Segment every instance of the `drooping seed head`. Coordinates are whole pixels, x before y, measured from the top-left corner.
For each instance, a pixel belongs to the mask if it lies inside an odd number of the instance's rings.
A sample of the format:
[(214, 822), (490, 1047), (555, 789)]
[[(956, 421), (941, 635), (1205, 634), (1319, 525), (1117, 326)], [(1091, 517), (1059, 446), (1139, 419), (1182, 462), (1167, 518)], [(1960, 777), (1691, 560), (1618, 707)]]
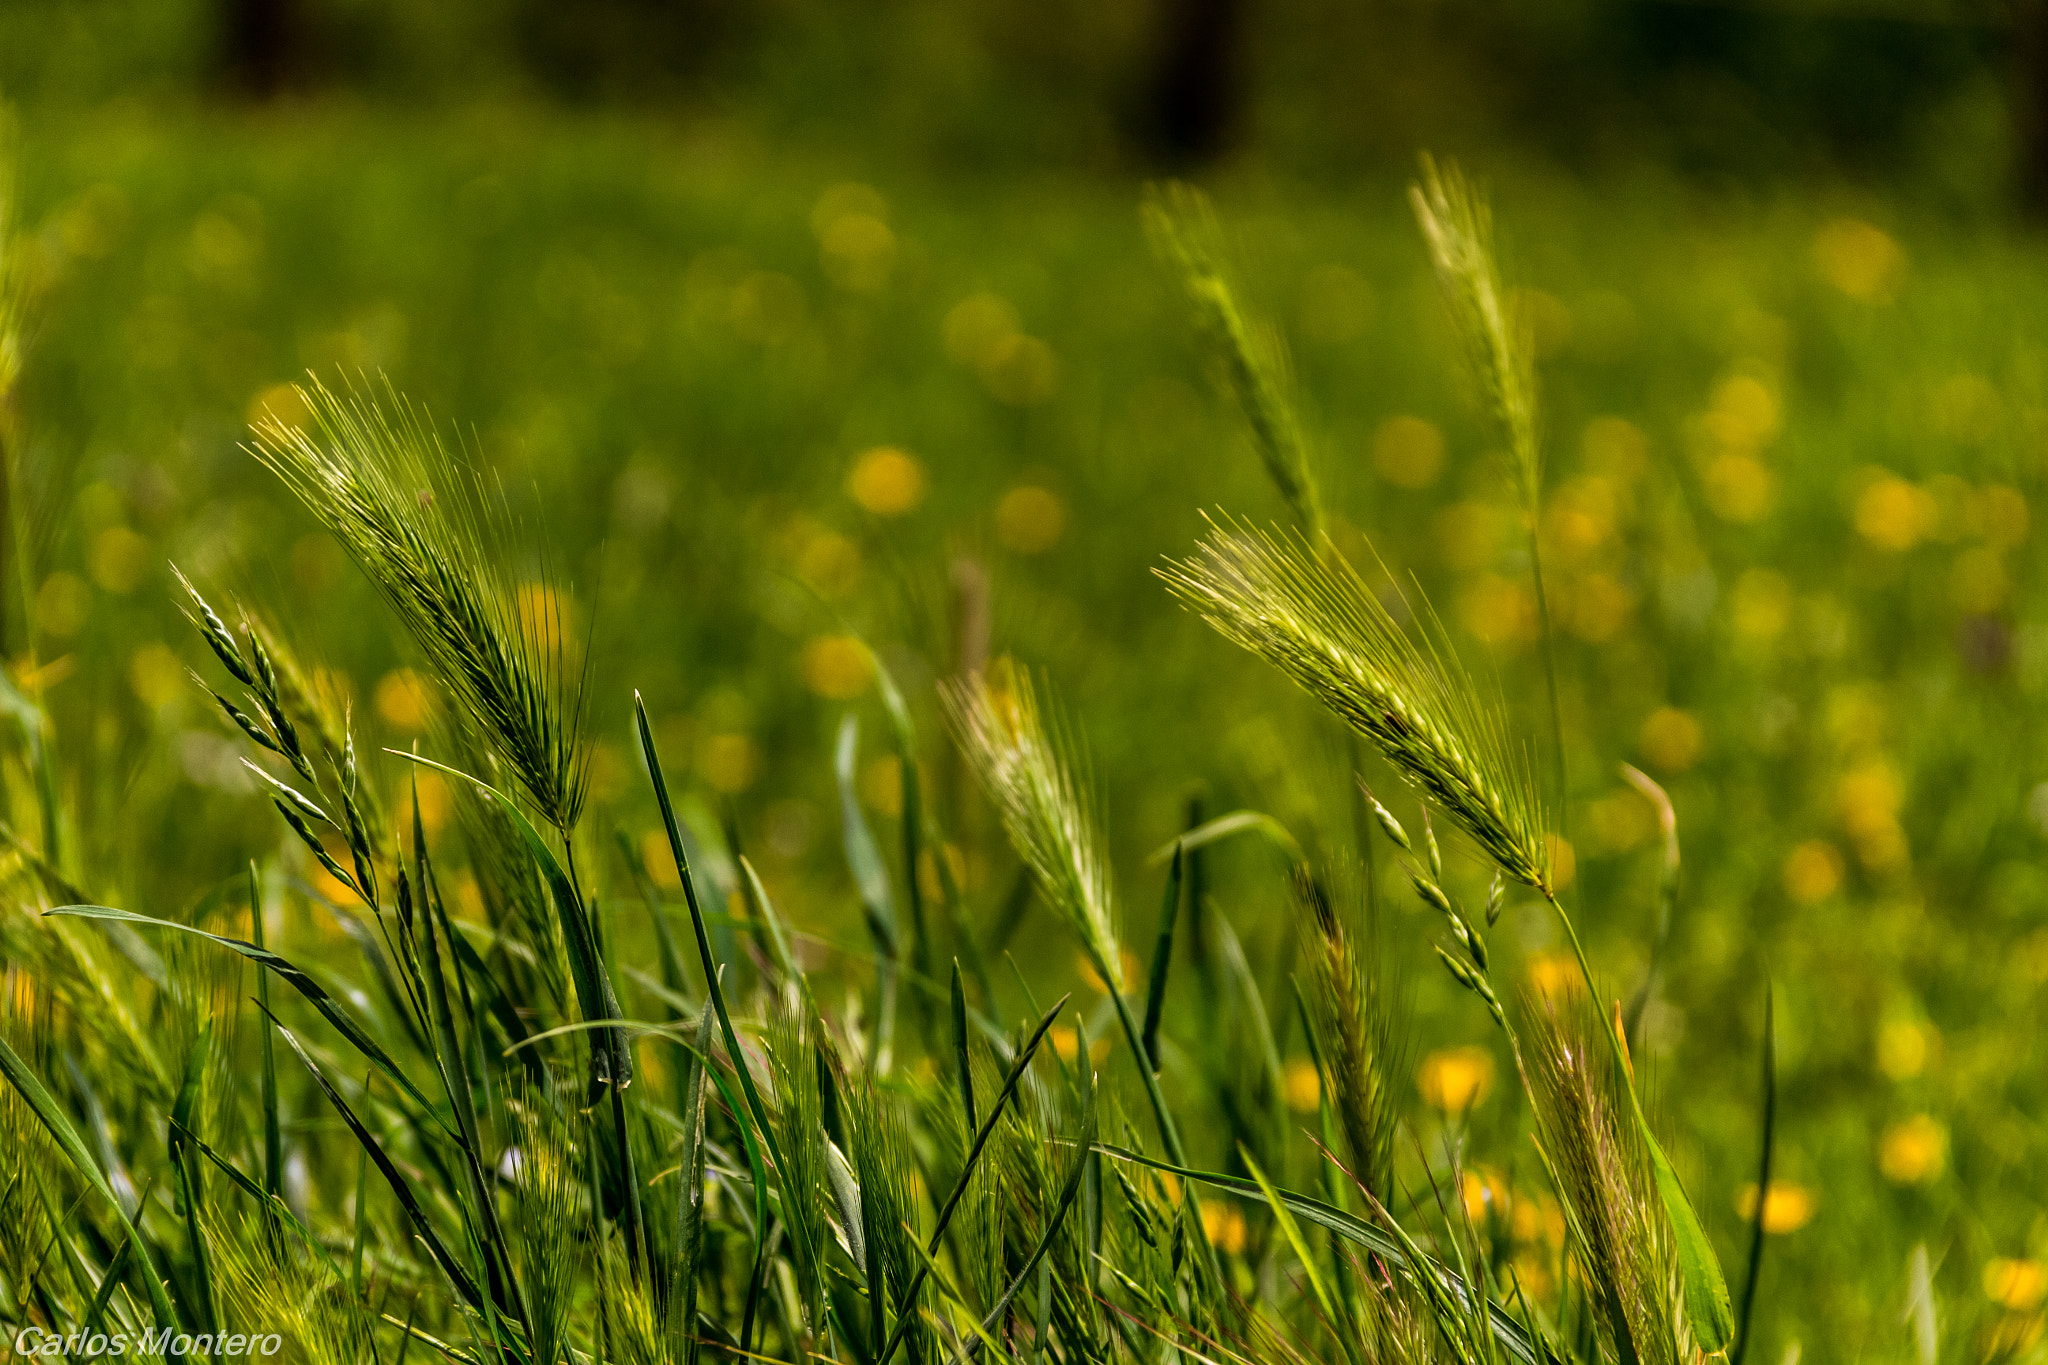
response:
[(1378, 747), (1403, 777), (1447, 811), (1508, 876), (1547, 893), (1551, 857), (1526, 751), (1511, 740), (1498, 702), (1482, 699), (1466, 673), (1428, 636), (1419, 644), (1327, 542), (1319, 555), (1304, 537), (1270, 534), (1223, 516), (1189, 559), (1172, 561), (1159, 571), (1171, 589), (1225, 637), (1267, 659)]
[(503, 760), (545, 820), (566, 832), (581, 814), (585, 773), (578, 742), (584, 678), (565, 645), (557, 593), (528, 594), (524, 603), (507, 578), (501, 542), (510, 536), (503, 500), (486, 497), (476, 476), (460, 467), (419, 413), (387, 386), (380, 400), (353, 392), (340, 397), (315, 380), (298, 391), (311, 417), (311, 431), (267, 417), (256, 426), (253, 451), (341, 541), (407, 626), (466, 727)]
[(941, 685), (941, 695), (960, 747), (1001, 815), (1009, 840), (1036, 878), (1048, 902), (1072, 925), (1099, 972), (1119, 990), (1124, 985), (1109, 874), (1085, 777), (1078, 775), (1056, 717), (1050, 724), (1042, 714), (1029, 673), (1000, 660), (990, 670)]

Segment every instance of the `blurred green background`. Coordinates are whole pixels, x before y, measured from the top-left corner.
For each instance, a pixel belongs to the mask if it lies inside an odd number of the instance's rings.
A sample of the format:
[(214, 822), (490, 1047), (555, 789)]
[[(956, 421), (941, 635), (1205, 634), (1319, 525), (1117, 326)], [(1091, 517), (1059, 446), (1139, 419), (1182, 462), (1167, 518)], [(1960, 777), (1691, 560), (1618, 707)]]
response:
[[(369, 588), (237, 442), (304, 371), (386, 374), (497, 474), (589, 633), (596, 809), (637, 841), (654, 822), (625, 724), (638, 687), (705, 812), (727, 812), (795, 922), (857, 950), (860, 912), (841, 855), (831, 741), (849, 708), (867, 735), (859, 785), (881, 823), (895, 817), (881, 712), (851, 631), (873, 640), (910, 695), (986, 929), (996, 931), (1013, 869), (943, 742), (931, 681), (988, 649), (1043, 668), (1091, 750), (1136, 946), (1149, 943), (1159, 876), (1143, 860), (1202, 809), (1264, 808), (1332, 856), (1350, 845), (1344, 746), (1304, 699), (1171, 603), (1151, 570), (1193, 543), (1204, 507), (1283, 517), (1137, 223), (1143, 182), (1183, 174), (1215, 194), (1250, 305), (1286, 335), (1342, 548), (1420, 586), (1532, 735), (1548, 733), (1524, 538), (1492, 436), (1474, 412), (1403, 191), (1419, 148), (1456, 156), (1491, 186), (1505, 262), (1538, 327), (1549, 469), (1543, 540), (1559, 634), (1577, 899), (1600, 967), (1626, 995), (1646, 973), (1658, 857), (1652, 809), (1615, 776), (1626, 759), (1669, 786), (1686, 852), (1684, 892), (1645, 1034), (1676, 1148), (1731, 1271), (1754, 1167), (1763, 983), (1778, 988), (1782, 1177), (1755, 1361), (1908, 1359), (1907, 1259), (1927, 1245), (1958, 1355), (2037, 1338), (2047, 1250), (2048, 1083), (2038, 1039), (2048, 963), (2048, 615), (2038, 591), (2048, 434), (2048, 254), (2032, 215), (2048, 173), (2048, 6), (1860, 0), (1738, 4), (1158, 0), (1129, 4), (811, 0), (420, 6), (368, 0), (13, 0), (0, 8), (0, 95), (12, 103), (29, 345), (15, 420), (35, 523), (24, 592), (0, 608), (0, 648), (48, 691), (74, 815), (74, 872), (108, 902), (174, 914), (250, 856), (300, 859), (234, 762), (239, 748), (183, 671), (205, 655), (177, 615), (167, 561), (274, 622), (384, 743), (430, 734), (431, 709)], [(1445, 1076), (1492, 1035), (1426, 953), (1434, 927), (1386, 869), (1391, 933), (1419, 1011), (1416, 1132), (1435, 1142)], [(1285, 1000), (1294, 933), (1281, 880), (1256, 848), (1220, 850), (1211, 886), (1273, 1000)], [(1512, 1084), (1494, 1084), (1468, 1113), (1478, 1160), (1532, 1178)], [(1006, 939), (1035, 984), (1078, 980), (1072, 948), (1034, 908)], [(1500, 938), (1541, 983), (1559, 945), (1534, 907), (1514, 908)], [(1454, 853), (1452, 880), (1483, 897), (1477, 861)], [(1212, 1023), (1188, 1001), (1167, 1032)]]

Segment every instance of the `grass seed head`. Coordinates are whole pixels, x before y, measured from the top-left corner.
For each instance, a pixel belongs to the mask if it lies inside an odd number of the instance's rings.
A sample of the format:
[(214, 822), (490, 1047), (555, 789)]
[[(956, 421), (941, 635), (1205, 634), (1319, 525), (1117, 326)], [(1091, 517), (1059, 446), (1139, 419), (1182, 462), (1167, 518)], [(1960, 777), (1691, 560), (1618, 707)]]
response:
[(1318, 555), (1305, 537), (1270, 534), (1226, 516), (1214, 521), (1195, 555), (1159, 570), (1171, 589), (1229, 640), (1267, 659), (1382, 751), (1402, 776), (1450, 814), (1508, 876), (1547, 893), (1551, 884), (1551, 855), (1527, 752), (1510, 738), (1499, 703), (1483, 698), (1449, 652), (1429, 640), (1419, 645), (1347, 563), (1333, 552)]
[(1197, 330), (1210, 351), (1222, 381), (1242, 411), (1266, 470), (1303, 530), (1318, 535), (1323, 527), (1323, 513), (1306, 442), (1291, 400), (1293, 382), (1285, 346), (1276, 330), (1246, 317), (1238, 302), (1235, 288), (1224, 266), (1221, 233), (1208, 199), (1198, 190), (1177, 181), (1148, 193), (1142, 214), (1156, 253), (1176, 272), (1190, 302)]
[(941, 685), (947, 713), (964, 754), (999, 811), (1009, 839), (1036, 878), (1047, 900), (1073, 927), (1104, 980), (1120, 990), (1124, 983), (1109, 872), (1083, 766), (1080, 774), (1058, 718), (1043, 716), (1029, 673), (1000, 661), (990, 671)]
[[(1295, 867), (1292, 878), (1295, 901), (1302, 914), (1310, 980), (1310, 1015), (1332, 1091), (1331, 1102), (1349, 1149), (1352, 1173), (1382, 1204), (1394, 1196), (1393, 1165), (1399, 1110), (1393, 1076), (1402, 1069), (1404, 1051), (1387, 985), (1375, 965), (1362, 966), (1357, 939), (1334, 909), (1329, 895), (1304, 866)], [(1374, 965), (1379, 958), (1368, 943), (1365, 961)]]
[(1613, 1048), (1594, 1033), (1605, 1025), (1583, 997), (1525, 999), (1528, 1077), (1545, 1150), (1572, 1215), (1571, 1225), (1581, 1262), (1602, 1304), (1601, 1329), (1610, 1340), (1625, 1331), (1643, 1365), (1677, 1365), (1677, 1272), (1669, 1226), (1655, 1182), (1651, 1158), (1633, 1114)]
[(1495, 256), (1490, 209), (1483, 195), (1453, 163), (1440, 166), (1425, 155), (1420, 182), (1410, 187), (1410, 197), (1472, 377), (1508, 444), (1514, 476), (1526, 509), (1538, 506), (1542, 476), (1534, 349), (1529, 327), (1503, 288)]
[(354, 392), (338, 396), (316, 380), (298, 391), (310, 416), (310, 431), (267, 415), (256, 427), (253, 451), (341, 541), (407, 626), (445, 691), (477, 735), (498, 755), (546, 821), (566, 832), (581, 814), (585, 773), (578, 742), (584, 681), (565, 644), (557, 593), (520, 595), (506, 578), (501, 545), (509, 529), (501, 498), (487, 497), (473, 472), (461, 471), (420, 413), (387, 387), (381, 402)]
[(1360, 789), (1376, 820), (1391, 841), (1405, 851), (1412, 851), (1412, 843), (1404, 827), (1361, 780)]

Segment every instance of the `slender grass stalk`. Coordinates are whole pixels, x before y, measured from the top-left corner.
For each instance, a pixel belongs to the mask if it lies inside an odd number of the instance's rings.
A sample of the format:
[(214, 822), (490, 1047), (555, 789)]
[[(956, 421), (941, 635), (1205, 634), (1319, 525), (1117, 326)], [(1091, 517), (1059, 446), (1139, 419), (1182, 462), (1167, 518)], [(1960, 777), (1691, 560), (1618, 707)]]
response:
[(1491, 210), (1484, 196), (1453, 163), (1441, 166), (1424, 154), (1420, 183), (1410, 187), (1410, 201), (1427, 245), (1471, 375), (1508, 446), (1512, 476), (1523, 508), (1540, 631), (1540, 645), (1554, 740), (1554, 800), (1563, 837), (1569, 796), (1564, 735), (1555, 656), (1555, 637), (1541, 561), (1540, 529), (1543, 477), (1542, 445), (1534, 346), (1529, 324), (1501, 283), (1493, 241)]
[(1773, 1166), (1777, 1102), (1777, 1084), (1773, 988), (1767, 980), (1764, 999), (1760, 1134), (1756, 1205), (1752, 1215), (1745, 1276), (1730, 1365), (1742, 1365), (1752, 1343), (1751, 1326), (1761, 1274), (1767, 1230), (1765, 1220)]
[[(942, 684), (941, 695), (960, 745), (1000, 813), (1011, 842), (1034, 875), (1046, 900), (1068, 921), (1106, 989), (1146, 1091), (1163, 1147), (1175, 1163), (1186, 1163), (1185, 1146), (1151, 1061), (1143, 1030), (1132, 1014), (1125, 992), (1108, 868), (1085, 788), (1062, 753), (1057, 719), (1049, 724), (1040, 709), (1034, 687), (1027, 672), (1008, 666), (996, 672)], [(1198, 1245), (1205, 1267), (1212, 1276), (1217, 1273), (1213, 1252), (1205, 1240)]]

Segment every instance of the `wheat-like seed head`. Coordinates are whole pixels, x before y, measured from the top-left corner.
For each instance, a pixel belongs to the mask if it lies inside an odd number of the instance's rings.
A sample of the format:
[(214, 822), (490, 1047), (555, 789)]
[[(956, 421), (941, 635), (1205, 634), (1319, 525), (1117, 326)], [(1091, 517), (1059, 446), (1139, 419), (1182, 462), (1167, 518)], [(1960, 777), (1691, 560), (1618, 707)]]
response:
[(1572, 1213), (1571, 1224), (1584, 1267), (1604, 1305), (1602, 1326), (1610, 1336), (1626, 1331), (1643, 1365), (1677, 1365), (1678, 1281), (1669, 1225), (1655, 1183), (1651, 1159), (1630, 1107), (1612, 1048), (1591, 1034), (1604, 1026), (1582, 995), (1559, 1000), (1525, 996), (1521, 1012), (1528, 1021), (1527, 1075), (1545, 1150)]
[[(1393, 1163), (1399, 1104), (1394, 1078), (1402, 1062), (1403, 1045), (1396, 1033), (1396, 1015), (1387, 997), (1387, 984), (1370, 959), (1362, 969), (1359, 944), (1332, 904), (1329, 892), (1304, 865), (1294, 868), (1291, 885), (1304, 921), (1302, 928), (1310, 981), (1310, 1014), (1332, 1089), (1332, 1105), (1349, 1149), (1354, 1177), (1383, 1205), (1394, 1198)], [(1374, 957), (1368, 942), (1366, 958)]]
[(296, 1237), (273, 1237), (257, 1218), (245, 1218), (233, 1224), (222, 1210), (208, 1205), (200, 1210), (199, 1226), (209, 1254), (222, 1306), (233, 1305), (236, 1329), (278, 1334), (290, 1343), (293, 1357), (310, 1365), (350, 1365), (376, 1355), (375, 1330), (369, 1305), (356, 1299), (329, 1261), (316, 1261)]
[(1508, 443), (1515, 477), (1527, 510), (1538, 505), (1542, 475), (1534, 351), (1526, 320), (1520, 316), (1503, 288), (1493, 248), (1491, 214), (1485, 199), (1454, 164), (1438, 165), (1425, 155), (1420, 183), (1410, 187), (1410, 199), (1473, 377)]
[(1512, 740), (1498, 702), (1482, 698), (1447, 649), (1426, 638), (1420, 645), (1326, 540), (1319, 555), (1305, 537), (1264, 532), (1227, 516), (1214, 520), (1196, 555), (1158, 570), (1171, 589), (1227, 639), (1266, 658), (1380, 749), (1405, 778), (1439, 803), (1508, 875), (1547, 894), (1551, 884), (1550, 856), (1538, 797), (1525, 750)]
[(1029, 673), (1000, 660), (991, 670), (942, 685), (942, 698), (960, 746), (1001, 815), (1008, 837), (1036, 878), (1045, 897), (1074, 928), (1102, 977), (1119, 989), (1124, 987), (1109, 872), (1084, 773), (1078, 776), (1063, 750), (1072, 751), (1055, 716), (1050, 725), (1042, 714)]
[(1286, 349), (1277, 331), (1247, 317), (1238, 304), (1234, 286), (1223, 264), (1221, 233), (1207, 198), (1194, 188), (1176, 181), (1148, 193), (1143, 209), (1145, 225), (1157, 253), (1175, 270), (1190, 302), (1196, 326), (1217, 365), (1224, 383), (1243, 413), (1268, 474), (1305, 532), (1320, 534), (1323, 515), (1307, 445), (1290, 397), (1293, 385)]
[(584, 768), (578, 747), (583, 677), (569, 660), (556, 593), (519, 594), (507, 579), (499, 551), (506, 532), (502, 501), (487, 497), (473, 474), (460, 469), (420, 413), (387, 386), (381, 402), (354, 392), (337, 396), (316, 380), (298, 390), (313, 421), (311, 432), (267, 416), (255, 429), (253, 451), (341, 541), (406, 624), (465, 723), (504, 761), (546, 821), (565, 831), (576, 823), (584, 796)]
[(529, 1328), (536, 1359), (555, 1360), (570, 1342), (573, 1304), (583, 1254), (580, 1242), (584, 1217), (583, 1152), (578, 1151), (569, 1115), (560, 1110), (550, 1095), (522, 1080), (513, 1080), (505, 1106), (517, 1146), (506, 1156), (517, 1198), (510, 1224), (512, 1246), (529, 1315)]

